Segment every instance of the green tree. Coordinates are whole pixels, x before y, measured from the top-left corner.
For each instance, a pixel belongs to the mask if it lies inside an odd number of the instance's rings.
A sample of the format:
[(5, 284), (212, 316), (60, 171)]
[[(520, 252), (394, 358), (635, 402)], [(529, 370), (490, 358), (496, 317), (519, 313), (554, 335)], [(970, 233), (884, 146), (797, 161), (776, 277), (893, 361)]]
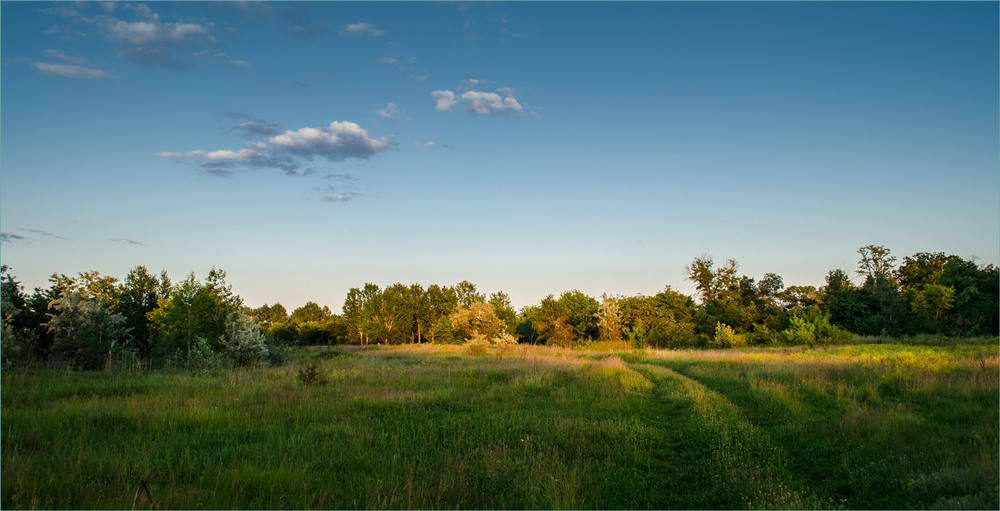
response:
[(861, 256), (859, 263), (859, 267), (856, 273), (861, 276), (865, 277), (866, 285), (870, 282), (874, 284), (879, 284), (883, 282), (891, 282), (895, 285), (893, 274), (896, 258), (890, 254), (890, 250), (880, 245), (867, 245), (859, 249), (858, 252)]
[(1000, 305), (1000, 269), (993, 265), (978, 266), (974, 261), (957, 258), (947, 262), (944, 266), (938, 284), (955, 289), (953, 304), (947, 314), (948, 329), (953, 333), (959, 335), (1000, 335), (1000, 327), (998, 327), (998, 312)]
[(552, 294), (542, 300), (533, 324), (549, 344), (565, 347), (570, 346), (574, 340), (581, 340), (595, 337), (597, 333), (597, 325), (595, 316), (599, 308), (597, 300), (588, 296), (577, 290), (564, 292), (557, 300)]
[(380, 341), (392, 344), (401, 344), (409, 338), (410, 328), (413, 323), (411, 310), (408, 303), (409, 287), (397, 283), (372, 296), (366, 304), (366, 311), (369, 320), (368, 324), (371, 329), (371, 336)]
[[(342, 308), (346, 323), (350, 326), (352, 332), (356, 333), (359, 344), (366, 344), (365, 332), (367, 329), (367, 322), (365, 312), (367, 294), (358, 288), (350, 288)], [(366, 286), (370, 285), (375, 286), (372, 284), (366, 284)]]
[(499, 291), (492, 294), (491, 295), (488, 303), (493, 306), (495, 315), (505, 324), (507, 333), (514, 334), (517, 324), (517, 314), (511, 304), (509, 296), (504, 291)]
[(161, 289), (160, 279), (149, 271), (145, 266), (135, 266), (128, 274), (118, 289), (115, 310), (125, 318), (125, 328), (130, 331), (134, 344), (139, 356), (143, 358), (149, 358), (154, 342), (154, 333), (150, 326), (148, 315), (158, 307)]
[(293, 311), (289, 319), (290, 322), (296, 325), (300, 325), (307, 322), (322, 322), (330, 319), (333, 315), (328, 306), (321, 306), (314, 302), (308, 301), (307, 303)]
[(713, 257), (706, 254), (696, 257), (691, 264), (685, 267), (686, 276), (693, 282), (701, 297), (702, 303), (706, 304), (716, 299), (729, 299), (740, 290), (740, 279), (737, 272), (739, 264), (733, 259), (729, 259), (724, 266), (715, 269)]
[(155, 327), (158, 334), (157, 341), (152, 351), (155, 359), (162, 361), (179, 351), (186, 356), (191, 352), (192, 343), (197, 336), (207, 339), (212, 350), (217, 352), (220, 347), (217, 340), (225, 333), (226, 323), (231, 315), (242, 310), (242, 299), (232, 293), (231, 287), (225, 283), (225, 272), (213, 268), (209, 274), (209, 278), (204, 285), (192, 273), (182, 281), (172, 287), (168, 298), (161, 299), (158, 307), (149, 314), (150, 321)]
[(540, 340), (540, 331), (535, 327), (540, 313), (540, 307), (536, 306), (526, 306), (521, 309), (518, 318), (518, 322), (514, 333), (524, 342), (532, 344), (537, 344)]
[(265, 328), (284, 324), (290, 321), (289, 315), (286, 308), (280, 302), (273, 305), (265, 304), (258, 308), (251, 311), (252, 317)]
[[(454, 312), (458, 305), (458, 296), (454, 288), (446, 286), (444, 287), (434, 284), (429, 286), (426, 291), (427, 300), (427, 304), (429, 311), (429, 316), (428, 323), (431, 327), (428, 333), (428, 338), (431, 342), (446, 343), (452, 342), (450, 330), (450, 315)], [(445, 333), (447, 338), (443, 339), (438, 337), (438, 333)], [(438, 327), (439, 324), (447, 324), (449, 328)]]
[(0, 332), (0, 352), (3, 367), (28, 364), (34, 357), (38, 336), (35, 330), (26, 320), (30, 319), (28, 312), (28, 300), (23, 291), (23, 286), (10, 274), (8, 265), (0, 265), (0, 314), (2, 314), (2, 332)]
[(933, 332), (938, 332), (941, 328), (941, 321), (944, 313), (950, 309), (954, 301), (954, 289), (937, 284), (926, 284), (915, 290), (911, 305), (913, 312), (923, 319), (929, 330)]
[(470, 307), (474, 303), (486, 301), (484, 295), (477, 292), (476, 285), (466, 280), (464, 280), (457, 284), (454, 289), (457, 297), (457, 305), (466, 307)]
[(414, 283), (409, 287), (408, 302), (413, 323), (411, 331), (411, 342), (423, 342), (428, 336), (428, 332), (433, 325), (434, 318), (430, 299), (428, 293), (420, 284)]

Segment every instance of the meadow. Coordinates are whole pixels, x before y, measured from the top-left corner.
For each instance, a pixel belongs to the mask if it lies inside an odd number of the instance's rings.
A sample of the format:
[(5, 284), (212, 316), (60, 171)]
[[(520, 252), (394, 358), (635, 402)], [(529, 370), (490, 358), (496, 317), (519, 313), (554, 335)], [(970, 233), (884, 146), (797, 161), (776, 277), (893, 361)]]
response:
[(998, 351), (996, 341), (985, 344), (908, 345), (875, 343), (822, 348), (769, 348), (734, 350), (594, 350), (523, 346), (474, 354), (463, 346), (349, 346), (298, 350), (284, 366), (204, 372), (72, 372), (36, 369), (6, 370), (2, 376), (2, 508), (243, 508), (628, 508), (900, 508), (997, 509), (1000, 467)]

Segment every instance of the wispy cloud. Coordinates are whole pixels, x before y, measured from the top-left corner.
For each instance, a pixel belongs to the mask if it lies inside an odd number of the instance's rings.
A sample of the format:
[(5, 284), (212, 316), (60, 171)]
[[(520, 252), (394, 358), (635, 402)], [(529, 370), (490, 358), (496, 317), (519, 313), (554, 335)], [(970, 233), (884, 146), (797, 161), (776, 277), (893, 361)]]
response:
[(408, 79), (412, 79), (418, 81), (427, 81), (427, 72), (413, 64), (417, 61), (417, 57), (409, 57), (401, 61), (394, 57), (386, 56), (378, 59), (378, 63), (394, 67), (405, 74)]
[(262, 137), (271, 136), (277, 134), (282, 127), (280, 123), (257, 120), (248, 120), (234, 127), (232, 130), (248, 137)]
[(27, 239), (23, 236), (4, 231), (0, 233), (0, 243), (7, 244), (13, 243), (19, 241), (25, 240)]
[(146, 246), (142, 243), (134, 240), (120, 237), (116, 237), (114, 238), (110, 238), (110, 240), (118, 243), (127, 244), (137, 246)]
[(317, 200), (328, 203), (346, 203), (363, 197), (362, 193), (352, 190), (343, 190), (331, 185), (332, 186), (314, 188), (309, 192), (300, 196), (304, 200)]
[[(217, 51), (221, 45), (211, 32), (215, 24), (207, 21), (164, 21), (148, 4), (112, 3), (110, 9), (99, 4), (76, 3), (72, 8), (62, 6), (40, 10), (45, 13), (71, 19), (79, 26), (118, 45), (118, 57), (148, 67), (162, 67), (184, 72), (194, 66), (192, 60), (211, 56), (233, 66), (248, 67), (249, 63)], [(101, 71), (93, 69), (80, 62), (69, 62), (65, 64), (35, 65), (37, 69), (44, 72), (79, 78), (105, 77), (100, 75)], [(69, 57), (51, 49), (50, 58)], [(54, 24), (46, 33), (58, 33), (63, 32)]]
[(340, 33), (341, 35), (350, 36), (381, 36), (385, 34), (385, 31), (377, 29), (370, 23), (354, 23), (346, 26)]
[[(17, 227), (14, 230), (32, 235), (38, 235), (44, 237), (63, 240), (69, 239), (54, 233), (38, 229)], [(5, 232), (0, 233), (0, 239), (3, 243), (24, 242), (29, 242), (33, 237), (24, 235), (3, 231)]]
[(94, 67), (89, 64), (85, 58), (77, 56), (69, 55), (60, 50), (52, 49), (48, 49), (45, 53), (48, 58), (54, 60), (62, 62), (34, 62), (32, 65), (35, 69), (45, 74), (69, 78), (86, 79), (100, 79), (111, 78), (111, 75), (100, 69)]
[(64, 240), (69, 239), (64, 237), (57, 234), (42, 230), (38, 229), (28, 228), (19, 228), (14, 229), (22, 232), (26, 232), (34, 234), (38, 234), (47, 237)]
[(378, 116), (384, 119), (389, 119), (406, 118), (406, 116), (398, 107), (395, 103), (389, 102), (386, 107), (377, 109), (376, 112)]
[(36, 62), (32, 65), (35, 69), (45, 74), (69, 78), (88, 79), (102, 79), (110, 77), (107, 73), (102, 70), (90, 68), (78, 65), (68, 64), (53, 64), (40, 62)]

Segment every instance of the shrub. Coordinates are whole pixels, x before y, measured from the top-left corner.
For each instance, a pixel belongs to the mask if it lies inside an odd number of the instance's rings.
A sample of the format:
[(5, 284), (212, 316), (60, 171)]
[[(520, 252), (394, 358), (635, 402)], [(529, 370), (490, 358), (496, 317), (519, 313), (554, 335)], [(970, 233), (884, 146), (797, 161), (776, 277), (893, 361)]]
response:
[(59, 298), (51, 302), (50, 307), (55, 313), (50, 315), (50, 321), (45, 325), (53, 335), (52, 351), (55, 355), (73, 367), (91, 370), (105, 368), (113, 346), (125, 339), (127, 330), (124, 326), (125, 319), (122, 315), (114, 313), (99, 300), (87, 300), (77, 293), (64, 291)]
[(830, 315), (816, 308), (811, 308), (802, 313), (797, 313), (790, 318), (790, 326), (781, 333), (787, 342), (794, 344), (805, 344), (811, 346), (815, 344), (825, 345), (844, 342), (853, 337), (851, 333), (830, 323)]
[(235, 313), (230, 315), (225, 327), (225, 332), (219, 340), (225, 355), (235, 366), (242, 366), (266, 362), (268, 357), (267, 338), (261, 331), (259, 326), (253, 318), (242, 313)]
[(472, 355), (479, 356), (485, 355), (487, 352), (487, 348), (490, 344), (489, 340), (482, 334), (477, 332), (470, 338), (466, 340), (465, 346)]
[(501, 332), (498, 336), (493, 339), (493, 343), (498, 346), (500, 355), (501, 359), (505, 353), (517, 346), (519, 342), (517, 337), (506, 332)]
[(796, 316), (790, 317), (790, 325), (783, 333), (787, 342), (794, 344), (803, 344), (811, 346), (816, 342), (816, 325), (803, 318)]
[(313, 362), (299, 370), (297, 378), (303, 385), (322, 385), (326, 383), (318, 371), (317, 364)]
[(714, 339), (711, 344), (713, 347), (722, 348), (732, 348), (745, 347), (747, 344), (745, 337), (741, 334), (737, 334), (733, 328), (720, 322), (717, 322)]

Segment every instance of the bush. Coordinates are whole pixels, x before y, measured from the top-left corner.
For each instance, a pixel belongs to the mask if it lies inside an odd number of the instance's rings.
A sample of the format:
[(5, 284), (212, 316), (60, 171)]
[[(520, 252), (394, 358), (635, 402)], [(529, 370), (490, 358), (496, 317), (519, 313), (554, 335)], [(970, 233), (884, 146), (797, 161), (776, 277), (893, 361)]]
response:
[(787, 342), (794, 344), (803, 344), (811, 346), (816, 342), (816, 326), (812, 323), (803, 318), (796, 316), (790, 317), (790, 325), (783, 333)]
[(33, 359), (32, 355), (38, 342), (38, 336), (35, 331), (25, 328), (16, 328), (4, 321), (1, 333), (0, 331), (0, 355), (2, 355), (2, 363), (3, 367), (21, 366), (28, 365)]
[(852, 338), (851, 333), (830, 323), (830, 314), (815, 308), (810, 308), (804, 312), (795, 314), (791, 317), (789, 327), (781, 333), (787, 342), (793, 344), (804, 344), (810, 346), (818, 344), (823, 345), (846, 342)]
[(297, 378), (303, 385), (322, 385), (326, 383), (318, 371), (317, 364), (313, 362), (299, 370)]
[(51, 302), (50, 307), (55, 312), (46, 326), (53, 335), (52, 351), (60, 359), (75, 368), (90, 370), (106, 368), (113, 346), (125, 339), (127, 331), (124, 325), (125, 319), (122, 315), (114, 313), (100, 301), (86, 299), (74, 292), (63, 292), (59, 298)]
[(219, 341), (227, 358), (236, 366), (242, 366), (263, 363), (267, 360), (269, 352), (267, 346), (267, 338), (261, 331), (259, 326), (253, 318), (242, 313), (233, 313), (225, 324), (225, 334), (220, 337)]
[(487, 352), (487, 347), (491, 344), (484, 334), (478, 333), (473, 333), (473, 336), (466, 341), (465, 345), (467, 349), (472, 355), (479, 356), (485, 355)]
[(182, 350), (178, 349), (167, 361), (167, 367), (178, 369), (184, 369), (205, 372), (212, 371), (220, 368), (223, 363), (222, 357), (218, 354), (214, 352), (206, 339), (197, 335), (192, 341), (189, 352), (186, 355)]
[(710, 345), (718, 348), (733, 348), (746, 347), (747, 343), (745, 338), (742, 334), (737, 334), (733, 328), (720, 322), (717, 322), (714, 339)]

